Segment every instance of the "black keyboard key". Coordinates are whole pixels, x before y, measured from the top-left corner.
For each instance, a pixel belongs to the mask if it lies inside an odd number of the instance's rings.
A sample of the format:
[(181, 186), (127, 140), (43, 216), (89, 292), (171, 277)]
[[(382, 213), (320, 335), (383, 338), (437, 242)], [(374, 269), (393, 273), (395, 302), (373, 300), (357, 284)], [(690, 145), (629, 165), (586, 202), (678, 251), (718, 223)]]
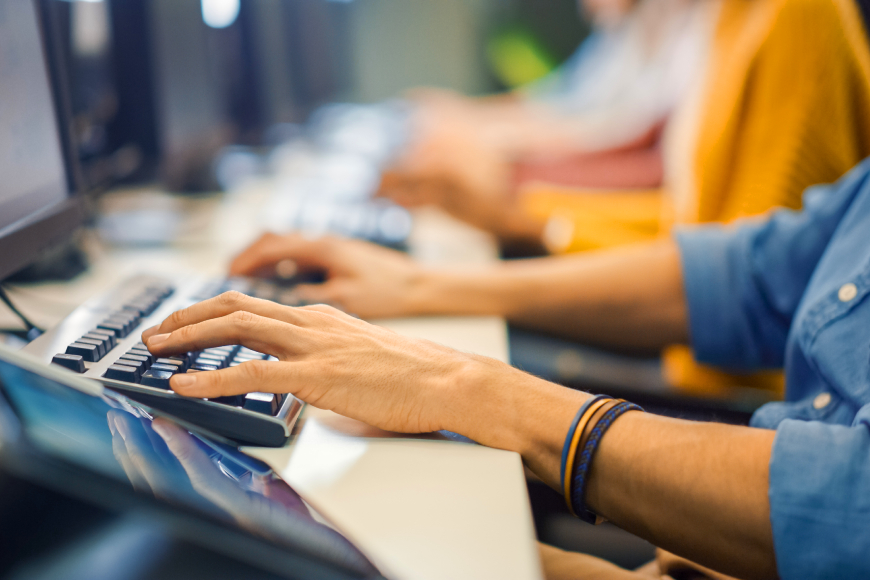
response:
[(253, 392), (245, 395), (245, 400), (243, 406), (244, 409), (274, 416), (280, 408), (280, 403), (279, 399), (275, 394), (267, 393)]
[(98, 360), (102, 359), (105, 355), (107, 351), (106, 350), (104, 342), (100, 340), (91, 339), (83, 337), (77, 340), (76, 342), (84, 344), (91, 344), (98, 347), (96, 348), (98, 349), (97, 354)]
[(171, 356), (165, 358), (169, 358), (170, 360), (182, 362), (185, 365), (185, 369), (189, 367), (191, 361), (191, 357), (186, 353), (180, 354)]
[(132, 348), (144, 350), (148, 350), (147, 346), (142, 342), (137, 342)]
[(103, 345), (105, 353), (108, 353), (115, 345), (114, 340), (107, 335), (100, 334), (98, 333), (90, 332), (85, 334), (82, 338), (101, 341)]
[(146, 366), (150, 366), (153, 362), (151, 358), (145, 356), (127, 353), (128, 354), (122, 354), (120, 358), (141, 362), (145, 364)]
[(116, 323), (123, 326), (124, 337), (125, 336), (129, 335), (132, 331), (138, 324), (138, 319), (119, 316), (110, 316), (106, 321), (112, 323)]
[(173, 365), (169, 365), (154, 363), (149, 370), (154, 370), (170, 372), (170, 373), (175, 374), (179, 372), (178, 366)]
[(219, 367), (215, 365), (211, 365), (198, 363), (194, 363), (194, 364), (188, 372), (192, 371), (212, 371), (219, 370)]
[(231, 354), (237, 351), (239, 347), (231, 345), (225, 345), (227, 346), (215, 347), (209, 348), (204, 350), (203, 352), (210, 353), (220, 353)]
[(76, 342), (67, 347), (65, 354), (74, 355), (78, 355), (82, 357), (84, 361), (95, 362), (99, 359), (99, 351), (98, 347), (92, 344), (87, 344)]
[(206, 355), (222, 359), (226, 358), (230, 358), (235, 355), (231, 352), (213, 349), (206, 349), (199, 354), (202, 355)]
[(116, 337), (121, 338), (125, 338), (130, 332), (126, 330), (126, 326), (124, 324), (108, 320), (99, 324), (98, 327), (100, 329), (111, 331), (115, 333)]
[(162, 370), (152, 367), (141, 377), (140, 382), (142, 385), (161, 389), (170, 390), (169, 380), (174, 373), (170, 370)]
[(217, 366), (220, 368), (224, 368), (227, 366), (228, 358), (226, 357), (220, 357), (216, 355), (202, 354), (197, 357), (196, 363), (201, 364), (212, 365)]
[(147, 288), (143, 292), (158, 297), (161, 301), (166, 299), (168, 297), (174, 292), (174, 288), (170, 286), (151, 286)]
[(105, 378), (134, 383), (138, 382), (140, 376), (139, 372), (136, 368), (119, 364), (115, 364), (110, 366), (104, 374)]
[(148, 315), (147, 310), (138, 305), (127, 304), (123, 306), (121, 312), (125, 314), (129, 314), (135, 317), (137, 321), (144, 317)]
[(149, 360), (149, 364), (153, 363), (155, 359), (154, 355), (150, 353), (150, 351), (143, 349), (133, 348), (126, 353), (132, 355), (144, 357)]
[(251, 357), (256, 360), (257, 359), (265, 359), (268, 355), (253, 350), (246, 347), (241, 347), (237, 353), (237, 356)]
[(174, 367), (177, 369), (176, 372), (184, 372), (187, 370), (186, 366), (183, 361), (178, 360), (171, 358), (158, 358), (155, 363), (157, 365), (162, 365)]
[(122, 311), (133, 313), (139, 317), (149, 316), (156, 308), (159, 304), (159, 301), (153, 299), (141, 298), (139, 299), (132, 300), (122, 307)]
[(117, 345), (116, 335), (113, 331), (109, 331), (104, 329), (98, 329), (91, 330), (86, 336), (91, 335), (104, 336), (108, 342), (109, 346), (109, 349), (113, 348)]
[(151, 366), (144, 357), (135, 357), (132, 355), (125, 355), (118, 359), (115, 364), (133, 367), (137, 369), (139, 376), (141, 376)]
[(52, 362), (53, 363), (78, 373), (84, 373), (86, 369), (84, 363), (83, 357), (79, 355), (63, 354), (58, 354), (53, 357)]

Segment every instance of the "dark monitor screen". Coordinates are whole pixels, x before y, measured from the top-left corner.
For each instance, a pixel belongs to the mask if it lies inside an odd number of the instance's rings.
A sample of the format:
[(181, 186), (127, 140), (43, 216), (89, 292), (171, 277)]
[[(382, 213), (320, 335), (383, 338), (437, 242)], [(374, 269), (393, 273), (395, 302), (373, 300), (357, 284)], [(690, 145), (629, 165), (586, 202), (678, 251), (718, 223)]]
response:
[(0, 349), (0, 469), (38, 484), (53, 483), (74, 498), (85, 499), (102, 507), (123, 512), (136, 511), (153, 513), (168, 512), (177, 523), (172, 527), (181, 533), (184, 522), (201, 525), (192, 535), (202, 545), (239, 560), (252, 559), (249, 564), (289, 578), (375, 578), (382, 577), (368, 559), (281, 479), (269, 467), (210, 436), (65, 371), (30, 362), (22, 356)]
[(162, 173), (168, 188), (188, 190), (207, 189), (215, 185), (211, 176), (211, 163), (218, 150), (232, 140), (234, 129), (230, 121), (226, 99), (226, 80), (227, 68), (221, 58), (222, 51), (221, 38), (203, 20), (201, 0), (151, 0), (149, 4), (151, 48), (154, 90), (156, 97), (156, 113), (160, 139)]
[(64, 200), (67, 195), (66, 177), (49, 81), (44, 63), (36, 11), (30, 2), (17, 1), (0, 3), (0, 176), (0, 231), (40, 210)]
[(78, 223), (80, 217), (69, 197), (69, 185), (54, 102), (44, 55), (39, 17), (34, 3), (26, 0), (0, 2), (0, 280), (34, 260), (42, 250), (66, 236)]

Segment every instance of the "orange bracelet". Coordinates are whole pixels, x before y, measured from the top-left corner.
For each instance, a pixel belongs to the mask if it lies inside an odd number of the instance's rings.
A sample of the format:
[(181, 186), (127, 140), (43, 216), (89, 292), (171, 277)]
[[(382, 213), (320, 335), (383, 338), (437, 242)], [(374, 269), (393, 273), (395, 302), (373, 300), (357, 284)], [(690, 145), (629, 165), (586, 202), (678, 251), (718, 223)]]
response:
[(602, 399), (593, 403), (585, 412), (578, 423), (573, 434), (568, 453), (567, 466), (563, 483), (564, 495), (570, 513), (574, 515), (573, 509), (570, 497), (570, 489), (572, 468), (580, 439), (590, 418), (599, 408), (612, 399)]

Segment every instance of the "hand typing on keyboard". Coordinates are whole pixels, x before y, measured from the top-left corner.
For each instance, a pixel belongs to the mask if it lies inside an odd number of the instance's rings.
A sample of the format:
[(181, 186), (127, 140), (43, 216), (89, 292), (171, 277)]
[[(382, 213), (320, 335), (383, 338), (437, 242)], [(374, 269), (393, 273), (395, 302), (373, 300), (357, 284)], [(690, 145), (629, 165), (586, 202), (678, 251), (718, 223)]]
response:
[(286, 235), (266, 234), (239, 255), (231, 264), (230, 276), (252, 276), (275, 272), (276, 265), (293, 261), (301, 271), (326, 271), (326, 281), (316, 285), (302, 284), (292, 290), (298, 299), (308, 303), (328, 303), (366, 319), (393, 317), (421, 312), (419, 291), (426, 277), (423, 269), (405, 254), (362, 241), (327, 237), (310, 239), (297, 234)]
[[(384, 429), (406, 432), (428, 432), (446, 428), (446, 420), (455, 406), (463, 404), (457, 390), (481, 369), (490, 366), (493, 361), (453, 350), (427, 341), (408, 338), (360, 320), (327, 306), (288, 307), (233, 292), (229, 292), (176, 312), (159, 325), (145, 331), (141, 338), (155, 358), (236, 344), (277, 357), (277, 361), (251, 360), (228, 368), (171, 376), (170, 385), (180, 395), (210, 398), (233, 396), (249, 392), (290, 393), (314, 406), (334, 411)], [(502, 364), (507, 373), (517, 372)]]

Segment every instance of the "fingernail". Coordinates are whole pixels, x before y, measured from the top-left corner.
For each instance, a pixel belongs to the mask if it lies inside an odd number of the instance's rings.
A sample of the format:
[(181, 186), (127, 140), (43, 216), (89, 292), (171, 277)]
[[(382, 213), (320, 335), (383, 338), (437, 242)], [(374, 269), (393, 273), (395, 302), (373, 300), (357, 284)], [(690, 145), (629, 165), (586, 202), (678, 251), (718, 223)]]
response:
[(182, 388), (183, 389), (192, 387), (196, 382), (197, 378), (195, 373), (191, 374), (181, 374), (173, 376), (171, 380), (172, 387)]
[(155, 346), (161, 343), (166, 341), (170, 335), (168, 332), (164, 334), (158, 334), (151, 337), (147, 342), (148, 346)]

